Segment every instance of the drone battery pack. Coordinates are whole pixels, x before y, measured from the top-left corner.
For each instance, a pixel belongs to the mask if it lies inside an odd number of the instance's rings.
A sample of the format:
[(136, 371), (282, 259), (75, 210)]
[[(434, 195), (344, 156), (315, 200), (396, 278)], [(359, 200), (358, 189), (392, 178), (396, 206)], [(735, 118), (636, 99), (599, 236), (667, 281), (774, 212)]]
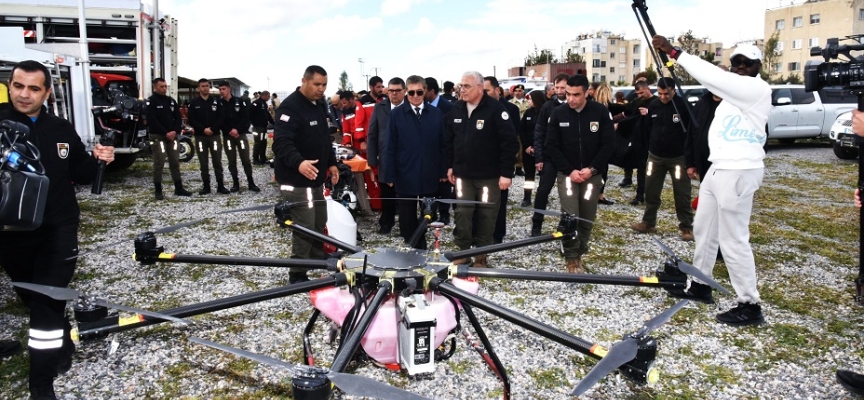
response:
[(435, 312), (426, 300), (425, 296), (418, 294), (408, 297), (399, 297), (399, 307), (401, 314), (401, 320), (399, 326), (399, 360), (402, 367), (406, 369), (409, 375), (424, 373), (430, 373), (435, 371), (434, 356), (435, 331), (436, 323)]
[(24, 171), (18, 171), (0, 170), (0, 231), (31, 231), (41, 226), (48, 192), (49, 180), (45, 175)]

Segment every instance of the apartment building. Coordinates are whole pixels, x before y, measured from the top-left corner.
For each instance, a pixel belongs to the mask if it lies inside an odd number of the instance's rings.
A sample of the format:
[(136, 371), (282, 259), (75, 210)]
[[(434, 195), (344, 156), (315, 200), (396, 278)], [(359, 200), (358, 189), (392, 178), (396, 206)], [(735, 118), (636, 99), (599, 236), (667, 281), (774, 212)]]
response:
[(585, 75), (592, 81), (603, 81), (613, 83), (624, 81), (628, 85), (632, 80), (634, 75), (644, 69), (644, 50), (641, 40), (635, 39), (628, 40), (619, 34), (614, 34), (608, 31), (599, 31), (592, 33), (580, 34), (576, 39), (566, 42), (564, 48), (582, 56), (585, 61)]
[(777, 61), (766, 67), (776, 74), (785, 76), (796, 75), (803, 79), (803, 70), (808, 60), (822, 60), (822, 57), (810, 57), (810, 48), (815, 46), (824, 47), (827, 38), (840, 38), (857, 33), (864, 33), (864, 0), (799, 0), (783, 6), (767, 9), (765, 13), (765, 32), (764, 37), (766, 41), (777, 31), (778, 39), (777, 51), (782, 54)]
[[(708, 38), (701, 38), (701, 39), (697, 46), (697, 55), (703, 58), (709, 54), (714, 54), (714, 62), (720, 62), (723, 57), (723, 44), (720, 42), (713, 42)], [(656, 71), (658, 68), (652, 55), (648, 53), (647, 60), (646, 69), (650, 66)], [(672, 41), (673, 46), (683, 46), (676, 40)], [(729, 64), (728, 60), (724, 63), (727, 65)]]

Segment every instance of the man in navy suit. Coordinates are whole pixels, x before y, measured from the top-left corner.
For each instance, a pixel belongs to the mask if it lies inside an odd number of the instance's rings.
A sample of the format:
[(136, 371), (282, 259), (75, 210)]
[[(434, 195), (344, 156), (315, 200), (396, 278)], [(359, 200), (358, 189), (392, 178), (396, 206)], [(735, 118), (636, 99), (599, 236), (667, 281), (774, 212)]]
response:
[[(413, 75), (407, 78), (407, 101), (392, 110), (387, 131), (387, 143), (383, 155), (383, 168), (382, 181), (389, 186), (394, 187), (398, 197), (406, 199), (428, 197), (435, 197), (438, 192), (439, 183), (447, 178), (444, 120), (440, 109), (432, 106), (424, 100), (424, 95), (427, 90), (426, 81), (420, 76)], [(398, 203), (399, 215), (400, 233), (407, 243), (419, 225), (417, 208), (423, 204), (416, 201), (403, 200)], [(427, 244), (425, 238), (411, 245), (419, 249), (427, 249)]]
[[(442, 116), (448, 114), (453, 107), (452, 102), (443, 96), (439, 94), (439, 88), (437, 80), (431, 77), (425, 77), (427, 89), (425, 96), (425, 100), (430, 104), (440, 109)], [(438, 221), (444, 223), (445, 225), (450, 223), (450, 204), (436, 203), (435, 207), (438, 214)], [(439, 185), (438, 197), (448, 199), (455, 199), (453, 189), (453, 185), (446, 180)]]
[[(391, 110), (399, 106), (404, 102), (405, 94), (405, 83), (401, 78), (395, 77), (388, 82), (387, 93), (387, 98), (375, 104), (370, 123), (367, 140), (367, 156), (369, 164), (377, 175), (377, 182), (383, 182), (383, 156), (387, 146), (389, 121)], [(395, 218), (397, 207), (396, 200), (392, 200), (397, 196), (394, 188), (388, 185), (381, 185), (380, 190), (382, 212), (379, 221), (379, 234), (389, 234), (395, 224)]]

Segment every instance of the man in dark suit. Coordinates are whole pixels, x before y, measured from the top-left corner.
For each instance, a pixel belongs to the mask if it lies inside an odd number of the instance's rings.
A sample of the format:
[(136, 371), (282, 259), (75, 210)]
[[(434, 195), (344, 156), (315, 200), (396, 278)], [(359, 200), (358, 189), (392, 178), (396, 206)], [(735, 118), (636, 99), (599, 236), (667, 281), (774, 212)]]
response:
[[(413, 75), (407, 78), (407, 102), (392, 110), (387, 131), (387, 143), (383, 157), (383, 168), (382, 181), (387, 185), (395, 188), (398, 197), (406, 199), (437, 196), (439, 182), (447, 178), (446, 147), (443, 117), (440, 110), (424, 101), (426, 82), (421, 76)], [(417, 201), (401, 200), (398, 205), (399, 211), (400, 233), (409, 245), (419, 249), (427, 249), (425, 238), (417, 243), (409, 243), (410, 239), (419, 225), (417, 212), (418, 204), (423, 205)]]
[[(425, 93), (425, 101), (441, 110), (442, 117), (451, 111), (453, 107), (452, 102), (439, 93), (439, 88), (437, 80), (431, 77), (426, 77), (425, 79), (427, 90)], [(450, 223), (450, 204), (436, 203), (434, 212), (438, 213), (438, 221), (444, 223), (445, 225)], [(449, 181), (446, 180), (439, 185), (438, 197), (448, 199), (454, 199), (453, 186)]]
[[(391, 111), (403, 103), (405, 96), (405, 83), (401, 78), (395, 77), (388, 82), (387, 93), (387, 98), (375, 104), (369, 125), (367, 153), (368, 162), (377, 176), (377, 182), (383, 182), (383, 156), (387, 147), (389, 119)], [(379, 221), (379, 234), (389, 234), (395, 224), (395, 218), (397, 207), (396, 200), (391, 200), (397, 196), (394, 188), (388, 185), (381, 185), (380, 190), (382, 211)]]

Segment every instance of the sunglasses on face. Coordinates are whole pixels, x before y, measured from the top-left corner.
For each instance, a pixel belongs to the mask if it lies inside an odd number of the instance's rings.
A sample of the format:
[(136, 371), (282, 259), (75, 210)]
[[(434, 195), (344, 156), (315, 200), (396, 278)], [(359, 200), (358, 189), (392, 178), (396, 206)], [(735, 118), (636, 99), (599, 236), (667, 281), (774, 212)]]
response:
[(388, 89), (389, 94), (390, 93), (394, 93), (393, 94), (401, 92), (404, 89)]
[(424, 91), (422, 90), (411, 90), (406, 93), (410, 96), (422, 96), (424, 95)]
[(755, 65), (756, 61), (745, 58), (737, 58), (731, 60), (731, 65), (733, 68), (737, 68), (739, 66), (743, 64), (744, 67), (749, 68)]

